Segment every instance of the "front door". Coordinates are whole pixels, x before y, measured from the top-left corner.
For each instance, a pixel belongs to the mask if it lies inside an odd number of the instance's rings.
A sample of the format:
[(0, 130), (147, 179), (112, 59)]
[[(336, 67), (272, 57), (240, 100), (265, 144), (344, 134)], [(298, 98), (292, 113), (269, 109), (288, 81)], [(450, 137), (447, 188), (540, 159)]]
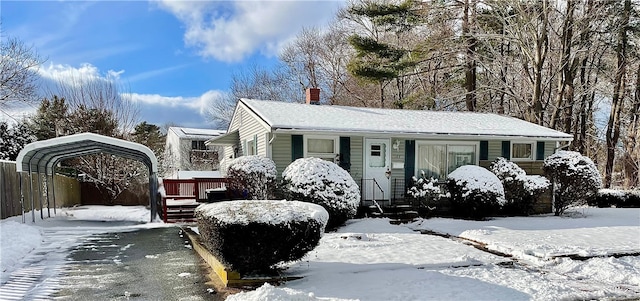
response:
[(389, 149), (390, 139), (365, 139), (365, 175), (362, 188), (364, 191), (365, 200), (390, 200), (390, 147)]

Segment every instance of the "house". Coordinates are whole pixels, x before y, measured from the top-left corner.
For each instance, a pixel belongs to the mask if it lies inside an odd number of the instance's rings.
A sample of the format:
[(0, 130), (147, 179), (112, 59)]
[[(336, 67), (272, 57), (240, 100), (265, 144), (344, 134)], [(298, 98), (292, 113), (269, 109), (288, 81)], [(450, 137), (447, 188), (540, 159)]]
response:
[(206, 171), (217, 170), (219, 159), (218, 157), (219, 149), (215, 147), (207, 147), (205, 144), (206, 141), (225, 133), (225, 131), (216, 130), (178, 127), (169, 127), (166, 137), (165, 152), (166, 169), (165, 178), (178, 178), (178, 171), (190, 171), (195, 170)]
[(227, 133), (207, 141), (208, 145), (224, 145), (224, 157), (221, 161), (221, 171), (235, 157), (246, 155), (261, 155), (274, 159), (279, 175), (294, 160), (301, 157), (317, 157), (336, 162), (351, 174), (355, 181), (360, 183), (364, 200), (376, 200), (386, 202), (402, 198), (413, 176), (419, 176), (422, 170), (429, 176), (442, 179), (459, 166), (470, 164), (489, 166), (494, 159), (501, 156), (516, 162), (530, 174), (539, 174), (544, 159), (572, 140), (571, 135), (511, 117), (485, 113), (387, 109), (318, 105), (319, 95), (313, 91), (307, 91), (307, 104), (241, 99), (237, 104)]

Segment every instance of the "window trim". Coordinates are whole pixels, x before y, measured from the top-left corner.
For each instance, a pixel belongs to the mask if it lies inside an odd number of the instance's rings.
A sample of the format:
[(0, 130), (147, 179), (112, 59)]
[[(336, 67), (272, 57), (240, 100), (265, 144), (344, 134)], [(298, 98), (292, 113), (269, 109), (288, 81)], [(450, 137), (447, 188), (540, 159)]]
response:
[[(536, 141), (511, 141), (510, 150), (510, 161), (536, 161)], [(518, 158), (514, 157), (514, 149), (515, 151), (514, 145), (517, 144), (527, 144), (531, 146), (531, 152), (530, 157), (526, 158)]]
[(422, 145), (444, 145), (445, 147), (446, 161), (447, 159), (446, 166), (447, 170), (444, 179), (453, 171), (448, 171), (449, 165), (449, 146), (474, 146), (475, 158), (475, 164), (473, 165), (479, 166), (480, 162), (480, 156), (479, 151), (480, 145), (480, 141), (458, 141), (436, 140), (415, 140), (415, 147), (414, 170), (414, 176), (420, 177), (421, 171), (418, 165), (419, 160), (419, 147)]
[[(339, 141), (339, 136), (329, 135), (303, 135), (303, 151), (304, 149), (303, 155), (305, 158), (314, 157), (324, 159), (329, 159), (333, 161), (336, 156), (340, 152)], [(324, 153), (312, 153), (308, 151), (308, 139), (315, 139), (332, 140), (334, 141), (333, 146), (334, 149), (332, 154)]]

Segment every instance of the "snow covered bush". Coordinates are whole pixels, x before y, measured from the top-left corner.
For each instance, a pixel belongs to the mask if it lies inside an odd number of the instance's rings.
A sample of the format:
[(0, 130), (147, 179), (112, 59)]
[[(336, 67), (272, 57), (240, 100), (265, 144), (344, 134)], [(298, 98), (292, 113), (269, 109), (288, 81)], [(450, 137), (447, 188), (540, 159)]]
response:
[(435, 208), (436, 202), (440, 199), (441, 191), (440, 187), (438, 185), (438, 180), (434, 178), (427, 178), (424, 172), (425, 171), (421, 171), (421, 177), (419, 178), (412, 176), (412, 185), (408, 188), (407, 194), (420, 202), (420, 205), (424, 205), (428, 208), (432, 207)]
[(609, 189), (600, 189), (597, 193), (596, 197), (592, 199), (589, 203), (589, 205), (604, 208), (615, 206), (618, 207), (620, 205), (625, 203), (628, 197), (625, 191), (621, 190)]
[(447, 178), (447, 187), (450, 197), (453, 209), (453, 214), (467, 218), (481, 219), (495, 214), (505, 202), (503, 186), (498, 177), (488, 170), (482, 167), (473, 165), (464, 165), (451, 172)]
[(242, 275), (271, 272), (275, 264), (298, 260), (317, 246), (325, 228), (328, 218), (328, 213), (320, 206), (304, 202), (267, 200), (240, 200), (206, 204), (197, 207), (195, 213), (200, 235), (205, 247), (228, 267)]
[(560, 151), (545, 159), (543, 167), (544, 173), (554, 185), (554, 211), (555, 215), (561, 215), (569, 206), (585, 205), (593, 201), (602, 185), (602, 180), (596, 166), (591, 159), (577, 152), (569, 151)]
[(636, 208), (640, 207), (640, 191), (634, 190), (601, 189), (600, 189), (597, 194), (595, 198), (589, 205), (598, 207), (603, 208), (615, 206), (617, 208)]
[(320, 205), (326, 209), (329, 214), (329, 221), (327, 227), (331, 229), (339, 226), (343, 224), (349, 219), (355, 217), (360, 200), (360, 191), (358, 186), (349, 173), (334, 163), (317, 158), (300, 158), (290, 164), (282, 173), (282, 184), (283, 193), (286, 199), (309, 202)]
[(235, 192), (237, 197), (248, 199), (270, 199), (273, 194), (276, 181), (277, 172), (275, 163), (269, 158), (256, 155), (254, 156), (245, 156), (239, 157), (230, 162), (227, 172), (227, 178), (229, 182), (229, 190)]
[(503, 212), (508, 215), (528, 215), (534, 213), (534, 207), (541, 195), (547, 192), (550, 187), (550, 182), (545, 178), (541, 176), (528, 176), (524, 170), (515, 163), (507, 160), (502, 157), (498, 157), (491, 165), (489, 169), (499, 178), (503, 185), (506, 202), (503, 207)]
[(624, 206), (626, 208), (640, 208), (640, 190), (632, 190), (628, 192), (627, 196), (627, 200)]

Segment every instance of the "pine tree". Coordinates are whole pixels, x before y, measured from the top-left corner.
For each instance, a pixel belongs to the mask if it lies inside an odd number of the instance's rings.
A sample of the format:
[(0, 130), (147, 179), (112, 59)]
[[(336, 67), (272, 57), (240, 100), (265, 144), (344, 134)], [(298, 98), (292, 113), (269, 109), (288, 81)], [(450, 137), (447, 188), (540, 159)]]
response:
[(0, 121), (0, 160), (6, 160), (15, 161), (20, 151), (29, 143), (36, 141), (36, 138), (27, 123), (23, 122), (19, 122), (12, 126), (3, 121)]

